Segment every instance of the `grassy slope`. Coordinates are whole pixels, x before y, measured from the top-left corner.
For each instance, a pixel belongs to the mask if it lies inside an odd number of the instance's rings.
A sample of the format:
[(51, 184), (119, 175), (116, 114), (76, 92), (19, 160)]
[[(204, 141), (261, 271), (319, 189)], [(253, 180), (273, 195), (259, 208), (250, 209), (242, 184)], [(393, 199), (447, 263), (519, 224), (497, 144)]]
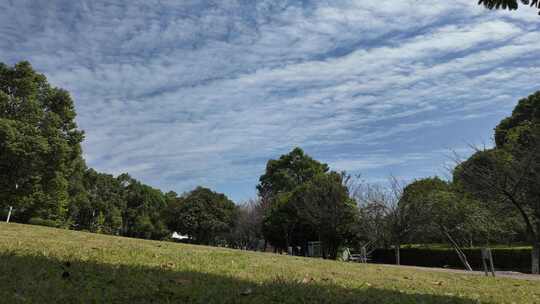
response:
[(513, 303), (540, 303), (540, 281), (528, 281), (423, 271), (376, 265), (364, 265), (232, 250), (108, 236), (34, 226), (0, 223), (0, 303), (227, 303)]

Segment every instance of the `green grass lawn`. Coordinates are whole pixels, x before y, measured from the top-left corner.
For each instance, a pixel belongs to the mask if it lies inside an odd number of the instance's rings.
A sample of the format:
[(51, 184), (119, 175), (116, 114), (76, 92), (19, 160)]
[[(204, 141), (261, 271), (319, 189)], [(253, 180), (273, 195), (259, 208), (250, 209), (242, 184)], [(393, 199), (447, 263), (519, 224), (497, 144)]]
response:
[(378, 265), (366, 265), (232, 250), (217, 248), (109, 236), (35, 226), (0, 223), (0, 303), (540, 303), (540, 281), (518, 280), (426, 271)]

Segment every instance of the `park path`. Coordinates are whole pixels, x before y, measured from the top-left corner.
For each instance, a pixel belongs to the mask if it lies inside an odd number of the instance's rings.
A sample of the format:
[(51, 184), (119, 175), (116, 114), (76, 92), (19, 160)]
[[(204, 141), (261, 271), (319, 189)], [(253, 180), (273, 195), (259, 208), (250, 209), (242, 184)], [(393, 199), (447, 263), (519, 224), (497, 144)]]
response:
[[(485, 273), (482, 271), (469, 271), (456, 269), (442, 268), (437, 268), (416, 266), (400, 265), (384, 264), (385, 266), (411, 269), (423, 271), (430, 271), (441, 272), (462, 274), (469, 275), (478, 275), (485, 276)], [(531, 280), (536, 280), (540, 281), (540, 275), (535, 275), (522, 273), (518, 272), (508, 271), (496, 271), (496, 277), (510, 278), (514, 279)]]

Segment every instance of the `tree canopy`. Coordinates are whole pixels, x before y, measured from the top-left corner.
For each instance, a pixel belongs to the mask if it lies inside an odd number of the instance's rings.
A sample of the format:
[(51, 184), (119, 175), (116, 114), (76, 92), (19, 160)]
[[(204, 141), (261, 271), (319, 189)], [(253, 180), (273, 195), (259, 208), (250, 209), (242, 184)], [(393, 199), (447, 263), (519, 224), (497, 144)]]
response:
[(265, 173), (259, 178), (260, 182), (257, 188), (260, 197), (264, 200), (274, 200), (278, 194), (293, 190), (297, 186), (308, 181), (317, 175), (329, 171), (328, 165), (319, 162), (306, 155), (303, 150), (299, 148), (295, 148), (290, 153), (283, 155), (277, 160), (268, 160)]
[(540, 255), (540, 91), (526, 98), (519, 101), (511, 116), (502, 120), (495, 130), (495, 147), (491, 149), (478, 151), (467, 160), (455, 168), (454, 175), (454, 181), (481, 200), (490, 202), (513, 208), (520, 216), (525, 226), (529, 240), (535, 249), (533, 256), (533, 272), (538, 273), (540, 269), (539, 265)]
[(295, 213), (298, 217), (298, 222), (311, 231), (316, 240), (321, 241), (322, 245), (323, 257), (336, 258), (338, 248), (349, 240), (352, 236), (352, 227), (356, 222), (358, 214), (355, 202), (349, 196), (348, 190), (343, 184), (342, 175), (335, 172), (317, 175), (309, 181), (295, 188), (292, 192), (288, 202), (295, 209)]
[(263, 233), (266, 239), (274, 246), (281, 249), (286, 249), (290, 246), (300, 247), (305, 249), (309, 241), (322, 241), (323, 256), (334, 257), (337, 253), (337, 248), (345, 242), (350, 234), (351, 223), (357, 219), (357, 213), (356, 206), (349, 197), (348, 189), (344, 185), (342, 175), (335, 172), (329, 172), (328, 165), (319, 162), (304, 153), (301, 148), (295, 148), (290, 153), (283, 155), (277, 160), (268, 160), (266, 171), (261, 177), (257, 188), (261, 197), (269, 205), (263, 221)]
[(43, 75), (35, 72), (28, 62), (21, 62), (12, 67), (0, 63), (0, 190), (0, 205), (11, 204), (19, 211), (14, 215), (15, 219), (28, 220), (34, 216), (57, 222), (65, 221), (70, 203), (75, 193), (70, 192), (70, 180), (82, 170), (81, 143), (83, 139), (83, 132), (77, 128), (75, 120), (76, 113), (72, 99), (67, 91), (52, 87)]
[(207, 188), (202, 187), (198, 187), (185, 195), (172, 202), (168, 207), (167, 216), (170, 229), (191, 237), (196, 243), (203, 244), (216, 244), (227, 239), (227, 234), (232, 232), (233, 225), (237, 216), (237, 206), (223, 194), (215, 192)]
[(485, 6), (487, 8), (492, 9), (515, 10), (517, 10), (520, 4), (524, 5), (528, 5), (532, 7), (540, 8), (540, 1), (538, 0), (478, 0), (478, 4)]

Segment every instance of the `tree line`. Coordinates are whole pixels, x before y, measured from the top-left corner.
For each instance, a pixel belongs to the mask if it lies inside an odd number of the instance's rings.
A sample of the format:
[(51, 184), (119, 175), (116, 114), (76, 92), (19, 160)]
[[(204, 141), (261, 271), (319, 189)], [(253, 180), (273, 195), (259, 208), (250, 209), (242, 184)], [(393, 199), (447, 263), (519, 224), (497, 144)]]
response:
[[(138, 181), (127, 174), (116, 176), (97, 172), (87, 167), (82, 155), (81, 144), (84, 138), (84, 132), (78, 128), (75, 119), (76, 115), (73, 101), (68, 92), (51, 86), (44, 75), (37, 73), (28, 62), (21, 62), (11, 67), (0, 63), (0, 213), (5, 216), (9, 205), (15, 208), (11, 219), (16, 222), (37, 224), (111, 234), (152, 239), (161, 239), (170, 235), (170, 231), (176, 229), (189, 234), (198, 242), (211, 243), (210, 237), (228, 229), (233, 220), (236, 206), (223, 195), (201, 187), (180, 196), (173, 192), (164, 193)], [(198, 217), (199, 222), (192, 221)]]
[(161, 191), (144, 184), (127, 174), (116, 176), (98, 172), (86, 166), (81, 149), (84, 134), (76, 125), (73, 101), (67, 91), (52, 86), (25, 61), (11, 66), (0, 64), (0, 215), (5, 216), (10, 205), (14, 207), (12, 221), (148, 239), (168, 239), (173, 231), (188, 236), (192, 243), (252, 249), (271, 246), (277, 251), (289, 251), (292, 247), (297, 254), (306, 254), (309, 242), (320, 241), (323, 258), (336, 258), (344, 246), (357, 249), (368, 244), (378, 247), (395, 248), (398, 264), (400, 245), (414, 243), (450, 243), (459, 255), (459, 247), (524, 242), (532, 246), (532, 273), (538, 273), (540, 246), (540, 91), (519, 101), (512, 114), (494, 129), (495, 147), (478, 150), (467, 160), (457, 160), (450, 179), (434, 177), (420, 179), (407, 183), (391, 177), (387, 183), (370, 184), (360, 177), (330, 170), (328, 165), (314, 159), (299, 148), (268, 162), (257, 186), (258, 198), (237, 205), (224, 195), (203, 187), (181, 194)]

